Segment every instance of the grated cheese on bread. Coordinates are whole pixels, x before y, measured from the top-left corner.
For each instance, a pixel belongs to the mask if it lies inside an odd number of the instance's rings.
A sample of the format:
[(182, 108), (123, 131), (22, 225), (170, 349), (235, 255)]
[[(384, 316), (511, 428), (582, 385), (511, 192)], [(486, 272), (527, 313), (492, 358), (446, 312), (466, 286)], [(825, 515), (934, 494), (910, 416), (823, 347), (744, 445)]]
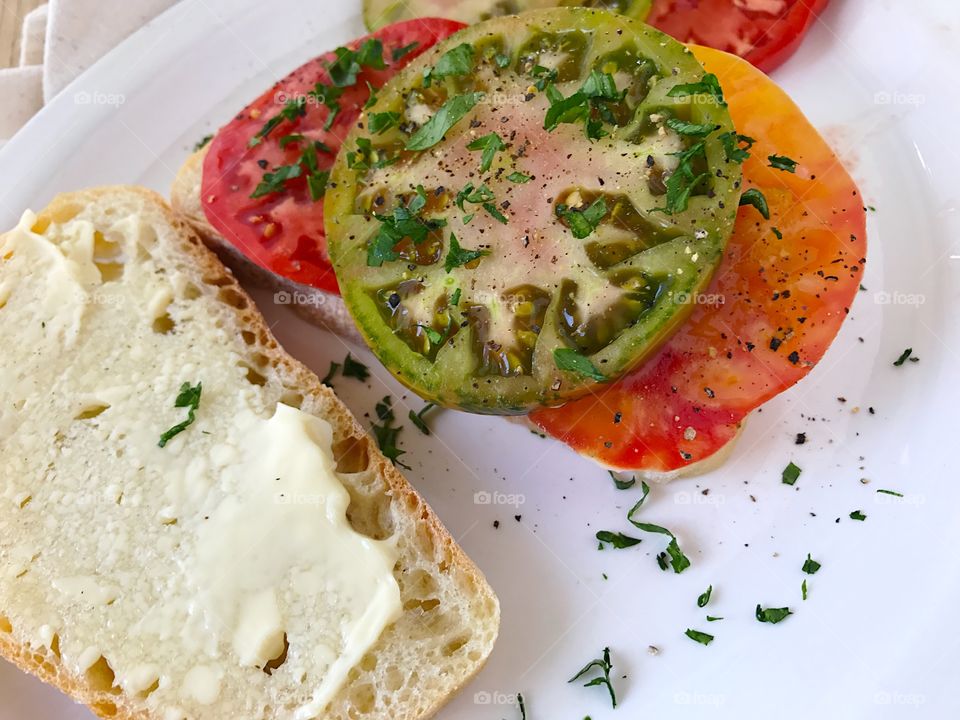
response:
[[(392, 720), (427, 718), (478, 671), (490, 653), (498, 631), (500, 605), (482, 575), (450, 537), (432, 511), (380, 452), (329, 388), (279, 347), (238, 282), (154, 193), (135, 188), (113, 187), (61, 195), (36, 216), (26, 213), (19, 227), (0, 237), (0, 334), (6, 341), (0, 375), (0, 655), (82, 702), (103, 718), (166, 720), (309, 718)], [(307, 572), (338, 565), (314, 537), (340, 540), (387, 599), (356, 612), (344, 577)], [(185, 420), (190, 408), (173, 406), (181, 389), (202, 382), (195, 419), (159, 448), (160, 434)], [(319, 487), (309, 471), (322, 466), (330, 481), (329, 494), (301, 494)], [(342, 570), (362, 587), (361, 571)], [(351, 650), (362, 649), (355, 661), (340, 662)], [(339, 631), (352, 616), (351, 637)], [(323, 523), (310, 513), (332, 513)], [(289, 484), (298, 467), (301, 484)]]

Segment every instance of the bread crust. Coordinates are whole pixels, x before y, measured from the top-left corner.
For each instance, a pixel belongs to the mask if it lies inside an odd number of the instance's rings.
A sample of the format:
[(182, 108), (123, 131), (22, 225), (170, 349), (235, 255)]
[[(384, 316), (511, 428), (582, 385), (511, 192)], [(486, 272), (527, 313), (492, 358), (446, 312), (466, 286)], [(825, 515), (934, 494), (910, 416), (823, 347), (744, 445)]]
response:
[[(194, 263), (204, 283), (230, 289), (245, 300), (245, 307), (237, 310), (238, 327), (253, 334), (257, 340), (253, 350), (266, 356), (284, 388), (301, 397), (300, 409), (328, 421), (333, 430), (334, 447), (362, 448), (368, 458), (370, 472), (383, 481), (391, 506), (415, 522), (416, 536), (398, 535), (398, 547), (419, 543), (433, 551), (432, 562), (445, 574), (455, 575), (464, 592), (473, 593), (473, 604), (490, 612), (484, 623), (493, 625), (493, 635), (480, 658), (467, 674), (457, 678), (447, 692), (434, 695), (425, 710), (416, 714), (392, 713), (392, 720), (422, 720), (430, 717), (480, 670), (488, 658), (499, 627), (499, 602), (479, 568), (469, 559), (426, 502), (383, 454), (343, 403), (312, 371), (284, 351), (234, 275), (205, 245), (189, 223), (171, 209), (160, 195), (144, 188), (124, 186), (108, 186), (58, 195), (39, 215), (56, 215), (61, 208), (98, 203), (106, 204), (135, 195), (147, 206), (160, 212), (176, 233), (179, 251)], [(5, 632), (6, 619), (0, 607), (0, 654), (22, 670), (34, 675), (87, 706), (100, 717), (124, 720), (163, 720), (159, 716), (140, 707), (134, 699), (124, 697), (116, 687), (109, 693), (95, 691), (83, 678), (74, 676), (61, 664), (55, 653), (39, 651), (17, 641), (15, 626), (12, 632)], [(370, 653), (377, 653), (386, 638), (401, 620), (386, 630)], [(350, 689), (349, 683), (330, 704), (334, 709)], [(347, 718), (345, 714), (327, 711), (325, 718)], [(404, 569), (399, 562), (393, 573), (401, 581)], [(410, 598), (404, 596), (401, 582), (401, 601), (405, 603)], [(417, 612), (404, 606), (404, 615)], [(349, 478), (343, 482), (350, 489)]]
[(266, 289), (274, 294), (275, 302), (292, 305), (294, 310), (309, 322), (329, 330), (347, 339), (363, 345), (363, 341), (345, 304), (340, 296), (287, 279), (272, 272), (251, 261), (233, 244), (221, 236), (209, 222), (201, 202), (200, 196), (203, 166), (207, 151), (205, 147), (191, 154), (178, 171), (171, 189), (171, 207), (190, 224), (207, 246), (215, 252), (222, 262), (230, 268), (241, 282), (253, 287)]

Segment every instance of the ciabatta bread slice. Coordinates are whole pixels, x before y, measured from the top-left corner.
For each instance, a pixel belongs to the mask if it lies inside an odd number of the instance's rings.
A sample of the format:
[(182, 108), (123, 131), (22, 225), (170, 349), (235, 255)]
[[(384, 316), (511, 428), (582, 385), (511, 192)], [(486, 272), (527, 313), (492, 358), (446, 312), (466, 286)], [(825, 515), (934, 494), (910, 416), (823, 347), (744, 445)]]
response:
[[(116, 186), (58, 196), (49, 207), (0, 237), (0, 531), (0, 654), (108, 718), (151, 720), (227, 720), (307, 718), (396, 720), (428, 717), (482, 666), (498, 634), (499, 604), (482, 575), (450, 537), (426, 503), (383, 456), (331, 390), (280, 348), (238, 282), (154, 193)], [(357, 565), (320, 575), (318, 567), (337, 568), (342, 559), (310, 540), (322, 525), (358, 559)], [(306, 488), (321, 469), (335, 491), (314, 495), (290, 493), (290, 476), (307, 468)], [(369, 572), (386, 592), (383, 604), (350, 595)], [(339, 663), (338, 652), (366, 647), (355, 663)], [(316, 668), (339, 669), (343, 678), (317, 676)], [(377, 576), (376, 558), (389, 558)]]
[(301, 284), (276, 274), (252, 261), (231, 242), (221, 236), (208, 220), (202, 204), (200, 195), (203, 166), (207, 151), (206, 146), (190, 155), (178, 171), (171, 190), (171, 205), (175, 212), (187, 220), (206, 245), (213, 250), (244, 284), (273, 291), (276, 303), (291, 305), (298, 314), (311, 323), (330, 330), (343, 337), (362, 343), (362, 339), (341, 297), (335, 294)]

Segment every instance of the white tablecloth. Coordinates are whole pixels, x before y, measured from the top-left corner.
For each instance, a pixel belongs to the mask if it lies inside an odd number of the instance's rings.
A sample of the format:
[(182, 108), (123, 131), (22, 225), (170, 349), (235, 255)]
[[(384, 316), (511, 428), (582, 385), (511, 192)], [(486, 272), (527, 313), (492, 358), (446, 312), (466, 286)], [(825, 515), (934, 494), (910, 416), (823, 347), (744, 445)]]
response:
[(0, 144), (6, 141), (48, 101), (56, 95), (78, 75), (130, 34), (174, 4), (178, 0), (52, 0), (26, 16), (23, 24), (19, 67), (0, 69)]

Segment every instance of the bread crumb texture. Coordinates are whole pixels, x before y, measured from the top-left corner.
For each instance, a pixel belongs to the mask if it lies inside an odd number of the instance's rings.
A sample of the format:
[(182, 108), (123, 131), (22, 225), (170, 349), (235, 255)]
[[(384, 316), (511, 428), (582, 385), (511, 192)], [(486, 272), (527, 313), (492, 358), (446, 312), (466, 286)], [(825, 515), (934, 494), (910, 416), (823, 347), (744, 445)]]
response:
[[(0, 654), (91, 707), (99, 717), (173, 720), (299, 718), (427, 718), (480, 668), (492, 649), (499, 625), (499, 604), (483, 577), (459, 549), (425, 503), (382, 456), (333, 393), (280, 349), (250, 300), (231, 275), (154, 193), (118, 186), (59, 196), (39, 215), (26, 213), (18, 228), (0, 238), (0, 387)], [(194, 421), (160, 448), (160, 434), (188, 418), (190, 407), (173, 407), (183, 385), (203, 386)]]

